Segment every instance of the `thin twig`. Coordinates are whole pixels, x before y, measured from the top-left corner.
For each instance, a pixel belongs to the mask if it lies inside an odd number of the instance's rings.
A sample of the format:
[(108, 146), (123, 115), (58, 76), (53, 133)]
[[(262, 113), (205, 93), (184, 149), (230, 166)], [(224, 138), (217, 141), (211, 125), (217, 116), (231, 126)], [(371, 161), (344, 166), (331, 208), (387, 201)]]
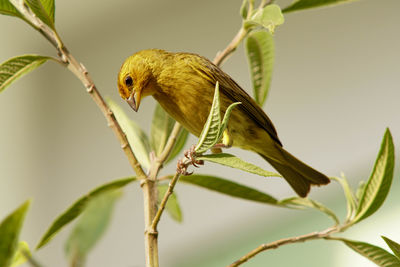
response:
[(272, 249), (276, 249), (284, 245), (297, 243), (304, 242), (317, 239), (329, 239), (331, 234), (341, 232), (348, 227), (345, 225), (342, 226), (335, 226), (331, 227), (319, 232), (314, 232), (307, 234), (299, 236), (281, 239), (270, 243), (260, 245), (256, 248), (252, 250), (233, 263), (226, 267), (235, 267), (241, 265), (261, 252)]
[(44, 23), (25, 5), (23, 1), (14, 0), (10, 0), (12, 3), (31, 25), (36, 29), (56, 48), (61, 59), (67, 66), (68, 69), (75, 74), (75, 76), (81, 80), (90, 95), (102, 112), (106, 118), (109, 126), (112, 128), (120, 143), (128, 159), (138, 178), (141, 179), (145, 178), (146, 176), (142, 168), (138, 162), (127, 139), (125, 134), (119, 124), (114, 115), (98, 91), (93, 81), (84, 66), (77, 61), (69, 52), (56, 32)]

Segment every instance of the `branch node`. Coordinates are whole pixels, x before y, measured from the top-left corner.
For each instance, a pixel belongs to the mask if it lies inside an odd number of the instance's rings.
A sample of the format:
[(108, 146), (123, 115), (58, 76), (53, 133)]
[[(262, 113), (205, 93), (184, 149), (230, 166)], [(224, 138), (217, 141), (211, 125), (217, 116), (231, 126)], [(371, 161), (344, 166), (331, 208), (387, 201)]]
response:
[(89, 94), (92, 93), (95, 87), (95, 85), (94, 84), (90, 84), (87, 88), (86, 90)]

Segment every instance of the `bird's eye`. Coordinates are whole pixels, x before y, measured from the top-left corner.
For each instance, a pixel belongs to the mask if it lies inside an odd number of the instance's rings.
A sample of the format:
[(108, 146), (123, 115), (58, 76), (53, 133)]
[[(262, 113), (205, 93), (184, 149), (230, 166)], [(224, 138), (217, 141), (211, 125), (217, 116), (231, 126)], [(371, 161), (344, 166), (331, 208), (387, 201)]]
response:
[(133, 85), (133, 81), (131, 77), (129, 76), (128, 75), (125, 79), (125, 82), (126, 86), (130, 87), (131, 86)]

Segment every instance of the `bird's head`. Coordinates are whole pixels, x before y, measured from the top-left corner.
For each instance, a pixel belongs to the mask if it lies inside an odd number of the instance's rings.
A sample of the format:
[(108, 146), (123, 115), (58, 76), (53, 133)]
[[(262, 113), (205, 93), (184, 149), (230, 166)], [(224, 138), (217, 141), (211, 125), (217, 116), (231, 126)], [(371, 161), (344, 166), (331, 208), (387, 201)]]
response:
[(154, 80), (152, 68), (150, 59), (147, 54), (142, 51), (127, 58), (121, 67), (120, 71), (118, 75), (118, 87), (120, 95), (130, 105), (133, 110), (137, 111), (140, 105), (141, 99), (145, 96), (154, 94)]

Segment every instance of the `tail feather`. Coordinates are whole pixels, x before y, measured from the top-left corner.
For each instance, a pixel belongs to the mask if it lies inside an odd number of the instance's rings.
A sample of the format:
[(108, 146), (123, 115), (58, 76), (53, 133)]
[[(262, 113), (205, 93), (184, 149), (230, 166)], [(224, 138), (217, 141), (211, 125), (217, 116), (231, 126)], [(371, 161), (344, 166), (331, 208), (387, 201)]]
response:
[(286, 180), (298, 195), (302, 197), (306, 197), (310, 190), (310, 185), (324, 185), (330, 182), (329, 178), (325, 175), (307, 165), (292, 155), (281, 147), (279, 147), (282, 156), (280, 160), (278, 161), (261, 154), (260, 155), (274, 167)]

